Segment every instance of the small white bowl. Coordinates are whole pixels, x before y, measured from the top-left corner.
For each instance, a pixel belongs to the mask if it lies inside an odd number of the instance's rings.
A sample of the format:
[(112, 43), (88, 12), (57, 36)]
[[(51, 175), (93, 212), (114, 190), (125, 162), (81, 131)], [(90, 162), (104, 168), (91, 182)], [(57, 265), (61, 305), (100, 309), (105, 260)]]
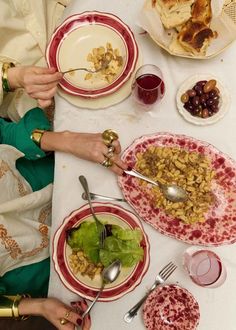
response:
[[(219, 80), (219, 79), (209, 74), (197, 74), (190, 77), (182, 83), (177, 92), (176, 99), (177, 107), (179, 112), (184, 118), (186, 120), (191, 123), (196, 125), (203, 126), (213, 124), (222, 118), (227, 112), (229, 108), (230, 102), (230, 96), (228, 91)], [(205, 80), (209, 80), (214, 78), (217, 82), (216, 86), (220, 91), (219, 107), (219, 111), (212, 116), (207, 118), (202, 118), (191, 115), (184, 107), (184, 103), (182, 103), (181, 99), (181, 95), (185, 93), (187, 90), (192, 89), (195, 84), (199, 81)]]

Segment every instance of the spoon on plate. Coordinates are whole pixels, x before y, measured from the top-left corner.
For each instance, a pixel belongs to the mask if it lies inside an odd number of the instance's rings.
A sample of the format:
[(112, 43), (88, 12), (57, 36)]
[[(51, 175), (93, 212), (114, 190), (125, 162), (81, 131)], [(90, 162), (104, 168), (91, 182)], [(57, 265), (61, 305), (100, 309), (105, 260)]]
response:
[(117, 278), (120, 273), (121, 267), (121, 262), (120, 260), (116, 260), (103, 270), (102, 275), (102, 283), (101, 287), (92, 303), (82, 315), (82, 319), (89, 313), (96, 302), (97, 301), (105, 286), (107, 284), (114, 282)]
[(145, 176), (133, 169), (129, 170), (129, 169), (124, 171), (126, 174), (139, 178), (152, 184), (159, 187), (161, 190), (165, 198), (173, 202), (183, 202), (187, 201), (188, 197), (187, 192), (182, 188), (181, 187), (174, 184), (162, 184), (161, 182), (157, 181), (155, 181)]

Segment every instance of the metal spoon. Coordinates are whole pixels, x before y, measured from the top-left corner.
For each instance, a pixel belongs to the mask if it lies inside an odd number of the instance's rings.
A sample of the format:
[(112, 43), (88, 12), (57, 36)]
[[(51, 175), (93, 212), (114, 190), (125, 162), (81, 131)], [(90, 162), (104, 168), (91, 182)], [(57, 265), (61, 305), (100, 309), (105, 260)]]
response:
[(157, 181), (155, 181), (145, 176), (133, 169), (131, 170), (126, 170), (124, 171), (125, 173), (135, 177), (139, 178), (152, 184), (159, 187), (161, 190), (166, 199), (167, 199), (173, 202), (185, 202), (188, 198), (187, 192), (182, 188), (174, 184), (162, 184), (161, 182)]
[(121, 263), (120, 260), (117, 260), (115, 261), (103, 270), (102, 275), (102, 283), (101, 287), (92, 303), (82, 315), (82, 319), (89, 313), (99, 297), (103, 290), (106, 284), (108, 284), (114, 282), (117, 278), (120, 272), (121, 267)]

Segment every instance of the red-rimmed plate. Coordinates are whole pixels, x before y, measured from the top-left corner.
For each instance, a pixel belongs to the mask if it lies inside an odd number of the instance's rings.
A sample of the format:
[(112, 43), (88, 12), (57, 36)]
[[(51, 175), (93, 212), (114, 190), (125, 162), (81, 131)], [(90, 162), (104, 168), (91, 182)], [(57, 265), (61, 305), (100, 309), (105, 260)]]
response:
[(111, 43), (113, 49), (118, 49), (120, 54), (123, 58), (123, 63), (113, 81), (109, 83), (98, 74), (93, 75), (92, 79), (85, 80), (86, 71), (74, 71), (73, 74), (65, 74), (60, 84), (63, 90), (70, 94), (84, 97), (95, 98), (107, 95), (112, 93), (119, 89), (130, 77), (135, 68), (138, 57), (138, 48), (133, 34), (129, 27), (121, 20), (117, 16), (107, 13), (94, 11), (73, 15), (68, 18), (57, 28), (52, 36), (47, 48), (46, 56), (49, 67), (55, 67), (59, 71), (63, 72), (73, 68), (84, 67), (93, 69), (87, 59), (89, 53), (91, 53), (93, 48), (97, 48), (101, 46), (106, 47), (107, 42)]
[(210, 246), (217, 246), (236, 242), (236, 162), (213, 146), (205, 142), (183, 135), (176, 135), (168, 133), (156, 133), (158, 134), (143, 136), (137, 139), (124, 151), (122, 159), (134, 168), (137, 160), (137, 154), (146, 150), (151, 146), (156, 146), (175, 147), (182, 148), (188, 151), (194, 151), (206, 155), (210, 160), (216, 174), (212, 184), (212, 189), (216, 197), (216, 201), (205, 215), (206, 221), (202, 223), (187, 224), (182, 221), (167, 214), (163, 210), (152, 207), (151, 195), (151, 186), (145, 186), (140, 184), (140, 180), (131, 176), (119, 177), (118, 182), (123, 192), (125, 198), (143, 220), (151, 225), (161, 233), (191, 244)]
[(144, 304), (143, 313), (144, 324), (148, 330), (170, 330), (174, 329), (183, 330), (193, 330), (197, 329), (200, 317), (199, 305), (191, 293), (185, 289), (179, 286), (175, 285), (169, 285), (167, 286), (161, 286), (159, 287), (151, 293)]
[[(143, 260), (138, 263), (133, 267), (127, 268), (122, 267), (121, 272), (116, 281), (106, 286), (100, 296), (99, 301), (109, 301), (117, 299), (134, 289), (141, 281), (149, 266), (149, 244), (148, 239), (138, 218), (131, 212), (117, 205), (109, 203), (93, 203), (96, 214), (102, 218), (105, 223), (116, 224), (124, 228), (140, 228), (143, 233), (143, 239), (141, 242), (144, 252)], [(70, 290), (87, 299), (93, 300), (101, 286), (101, 276), (97, 275), (92, 281), (88, 276), (83, 276), (80, 274), (75, 275), (72, 271), (69, 265), (68, 258), (72, 251), (66, 242), (66, 231), (72, 227), (76, 227), (84, 221), (94, 221), (91, 216), (91, 212), (88, 203), (75, 211), (65, 219), (57, 231), (54, 237), (53, 248), (53, 260), (55, 268), (63, 284)]]

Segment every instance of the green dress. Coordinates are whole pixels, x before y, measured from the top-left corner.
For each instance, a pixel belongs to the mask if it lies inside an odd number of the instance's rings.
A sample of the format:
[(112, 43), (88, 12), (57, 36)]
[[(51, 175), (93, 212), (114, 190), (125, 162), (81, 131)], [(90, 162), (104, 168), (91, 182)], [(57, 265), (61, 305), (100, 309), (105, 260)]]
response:
[[(31, 134), (34, 129), (41, 129), (50, 130), (51, 128), (50, 124), (43, 112), (40, 108), (34, 108), (25, 114), (25, 116), (17, 123), (8, 122), (1, 118), (0, 119), (0, 143), (5, 144), (12, 145), (25, 154), (25, 156), (17, 160), (16, 167), (31, 186), (33, 191), (39, 190), (53, 182), (54, 170), (54, 158), (53, 154), (47, 155), (30, 139)], [(34, 297), (43, 297), (47, 296), (50, 266), (50, 260), (48, 258), (40, 262), (18, 268), (8, 272), (2, 277), (0, 277), (0, 294), (4, 294), (11, 295), (27, 293)]]

